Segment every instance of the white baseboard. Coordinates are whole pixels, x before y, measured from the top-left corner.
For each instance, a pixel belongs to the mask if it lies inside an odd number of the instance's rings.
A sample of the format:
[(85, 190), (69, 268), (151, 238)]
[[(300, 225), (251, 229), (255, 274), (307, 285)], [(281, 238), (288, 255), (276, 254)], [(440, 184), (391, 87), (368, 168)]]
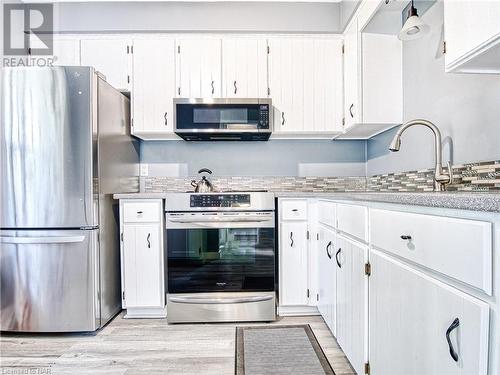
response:
[(281, 316), (303, 316), (316, 315), (320, 315), (318, 310), (316, 306), (278, 306), (278, 315)]
[(124, 317), (125, 319), (146, 318), (166, 318), (167, 314), (166, 306), (163, 308), (128, 308)]

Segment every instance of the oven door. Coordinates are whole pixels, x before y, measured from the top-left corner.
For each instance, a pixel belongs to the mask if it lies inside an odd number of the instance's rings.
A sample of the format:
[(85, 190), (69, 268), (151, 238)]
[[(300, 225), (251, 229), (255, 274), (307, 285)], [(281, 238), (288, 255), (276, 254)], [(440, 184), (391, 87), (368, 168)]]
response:
[(169, 293), (240, 292), (274, 291), (275, 279), (275, 242), (274, 213), (245, 213), (242, 218), (232, 213), (220, 213), (213, 213), (167, 214), (168, 288)]

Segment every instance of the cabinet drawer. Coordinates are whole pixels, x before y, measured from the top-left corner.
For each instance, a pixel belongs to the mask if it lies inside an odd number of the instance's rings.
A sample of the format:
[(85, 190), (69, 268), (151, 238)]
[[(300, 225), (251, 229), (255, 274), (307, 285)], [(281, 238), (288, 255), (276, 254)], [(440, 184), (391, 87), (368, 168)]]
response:
[(123, 218), (124, 222), (157, 222), (161, 221), (161, 216), (162, 212), (161, 207), (161, 202), (157, 201), (148, 202), (146, 201), (139, 202), (127, 202), (123, 204)]
[(318, 201), (318, 221), (323, 224), (332, 227), (336, 227), (336, 203), (329, 201)]
[(281, 200), (281, 220), (307, 220), (307, 200), (296, 200), (290, 199), (292, 200)]
[(374, 246), (404, 258), (480, 289), (490, 295), (492, 290), (492, 227), (491, 223), (480, 221), (392, 211), (373, 209), (370, 213), (371, 242)]
[(346, 204), (337, 204), (337, 227), (339, 230), (364, 241), (367, 241), (367, 208), (363, 206), (354, 205)]

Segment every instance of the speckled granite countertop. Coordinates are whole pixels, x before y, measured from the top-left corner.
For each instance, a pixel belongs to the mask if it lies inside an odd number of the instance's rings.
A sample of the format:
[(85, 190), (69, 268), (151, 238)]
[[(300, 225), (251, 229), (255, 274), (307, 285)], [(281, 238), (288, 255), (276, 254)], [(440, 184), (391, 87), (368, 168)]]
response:
[(362, 201), (401, 204), (432, 207), (458, 209), (491, 212), (500, 212), (500, 193), (480, 193), (446, 192), (379, 192), (328, 193), (284, 192), (276, 192), (275, 195), (280, 198), (289, 197), (308, 197), (327, 198), (339, 200)]
[[(408, 192), (404, 193), (400, 192), (297, 192), (291, 191), (289, 192), (274, 192), (275, 196), (279, 198), (306, 197), (324, 198), (340, 200), (359, 201), (388, 203), (412, 205), (430, 207), (446, 208), (490, 212), (500, 212), (500, 193), (494, 193), (438, 192), (440, 193), (428, 192), (423, 193), (415, 192)], [(123, 193), (114, 195), (114, 199), (124, 199), (165, 198), (168, 193), (148, 193)]]

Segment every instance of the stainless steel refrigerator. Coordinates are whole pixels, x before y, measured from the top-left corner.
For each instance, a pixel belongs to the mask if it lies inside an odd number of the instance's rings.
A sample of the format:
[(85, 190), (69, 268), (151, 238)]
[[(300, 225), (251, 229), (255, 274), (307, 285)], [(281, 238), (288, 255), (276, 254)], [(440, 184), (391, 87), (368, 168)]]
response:
[(111, 86), (91, 67), (69, 67), (33, 68), (7, 68), (3, 70), (1, 99), (0, 160), (1, 169), (0, 236), (0, 330), (5, 331), (44, 332), (64, 332), (93, 331), (99, 329), (121, 310), (119, 253), (118, 206), (111, 194), (138, 191), (138, 145), (130, 135), (129, 119), (130, 111), (129, 99)]

